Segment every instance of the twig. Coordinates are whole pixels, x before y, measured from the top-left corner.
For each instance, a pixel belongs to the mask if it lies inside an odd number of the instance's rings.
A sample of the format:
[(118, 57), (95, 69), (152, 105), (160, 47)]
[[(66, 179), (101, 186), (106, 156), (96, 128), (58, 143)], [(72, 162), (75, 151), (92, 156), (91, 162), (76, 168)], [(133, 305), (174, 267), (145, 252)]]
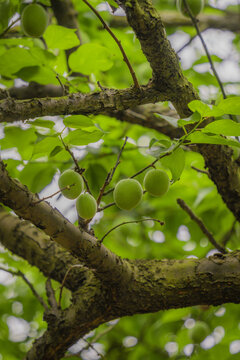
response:
[(51, 279), (49, 277), (46, 281), (45, 288), (46, 286), (46, 292), (49, 304), (52, 309), (57, 312), (58, 310), (58, 305), (55, 296), (55, 292), (53, 288), (51, 283)]
[(221, 241), (222, 245), (225, 247), (228, 241), (229, 241), (235, 230), (235, 227), (237, 220), (234, 220), (232, 225), (230, 229), (230, 230), (227, 231), (224, 235)]
[(64, 86), (58, 74), (57, 73), (56, 78), (58, 81), (62, 89), (62, 95), (63, 97), (66, 93), (65, 87)]
[(123, 144), (118, 155), (117, 160), (114, 167), (110, 171), (107, 175), (104, 183), (100, 190), (99, 195), (97, 200), (97, 204), (99, 205), (105, 190), (105, 189), (110, 183), (117, 168), (117, 167), (120, 163), (120, 158), (125, 146), (128, 139), (128, 137), (126, 136)]
[(188, 4), (187, 0), (183, 0), (185, 6), (190, 17), (195, 28), (197, 32), (197, 34), (203, 46), (207, 56), (211, 68), (218, 83), (222, 93), (224, 100), (227, 97), (222, 83), (219, 77), (212, 60), (206, 44), (202, 36), (199, 28), (197, 19), (194, 17)]
[(196, 35), (195, 35), (189, 39), (176, 53), (178, 54), (183, 51), (186, 47), (190, 45), (195, 38), (198, 36)]
[(200, 173), (201, 173), (205, 174), (209, 176), (209, 172), (205, 170), (200, 169), (194, 166), (191, 166), (192, 169)]
[[(98, 352), (92, 344), (92, 343), (87, 340), (83, 338), (82, 340), (86, 342), (88, 346), (89, 347), (96, 352), (96, 353), (101, 359), (105, 359), (105, 356)], [(84, 350), (88, 350), (84, 348), (84, 349), (81, 350), (81, 354)]]
[(11, 23), (0, 35), (0, 38), (2, 38), (10, 29), (13, 25), (19, 21), (20, 21), (21, 18), (20, 17), (18, 18)]
[(68, 145), (66, 144), (65, 143), (61, 135), (61, 133), (59, 136), (64, 147), (67, 152), (69, 153), (73, 160), (75, 165), (75, 169), (77, 173), (79, 173), (82, 177), (84, 181), (86, 188), (87, 192), (91, 194), (91, 191), (88, 184), (87, 180), (83, 174), (85, 170), (84, 168), (80, 168), (78, 162), (73, 153), (70, 149)]
[(44, 308), (45, 310), (49, 310), (49, 308), (47, 304), (46, 304), (44, 300), (37, 292), (34, 288), (33, 286), (25, 276), (20, 270), (16, 271), (11, 270), (7, 269), (3, 268), (5, 267), (0, 266), (0, 270), (2, 270), (11, 274), (15, 276), (18, 276), (22, 278), (29, 287), (31, 290), (33, 294), (38, 300)]
[(70, 266), (70, 267), (67, 271), (63, 279), (60, 289), (58, 304), (58, 308), (61, 308), (61, 301), (63, 289), (64, 286), (67, 278), (72, 269), (78, 267), (83, 267), (83, 265), (77, 264), (75, 265)]
[(157, 219), (149, 218), (145, 218), (147, 219), (143, 219), (130, 221), (123, 222), (117, 225), (111, 229), (103, 236), (99, 241), (101, 244), (106, 237), (107, 236), (114, 230), (123, 225), (133, 223), (138, 223), (146, 221), (152, 221), (157, 222), (161, 225), (165, 225), (163, 224), (165, 223)]
[[(101, 208), (98, 208), (97, 212), (103, 211), (108, 208), (115, 205), (115, 202), (111, 202), (113, 203), (110, 203), (105, 206)], [(115, 189), (111, 189), (111, 193), (113, 190)]]
[(47, 200), (47, 199), (51, 198), (64, 190), (67, 189), (69, 190), (70, 188), (71, 187), (75, 185), (76, 184), (70, 184), (72, 185), (68, 185), (63, 188), (62, 188), (56, 192), (52, 194), (37, 201), (35, 201), (34, 200), (33, 205), (35, 205), (42, 202), (43, 201)]
[(117, 44), (123, 56), (123, 59), (127, 65), (131, 74), (134, 84), (137, 89), (140, 89), (140, 87), (134, 71), (124, 50), (121, 44), (121, 43), (115, 35), (110, 28), (103, 19), (98, 12), (87, 0), (83, 0), (83, 1), (95, 14), (101, 22), (103, 25), (103, 26), (109, 33), (115, 41)]
[(224, 247), (217, 243), (213, 236), (206, 227), (201, 219), (197, 217), (184, 201), (185, 200), (179, 199), (177, 199), (177, 202), (182, 209), (187, 212), (191, 219), (196, 222), (202, 231), (206, 236), (215, 248), (221, 252), (222, 253), (227, 253)]

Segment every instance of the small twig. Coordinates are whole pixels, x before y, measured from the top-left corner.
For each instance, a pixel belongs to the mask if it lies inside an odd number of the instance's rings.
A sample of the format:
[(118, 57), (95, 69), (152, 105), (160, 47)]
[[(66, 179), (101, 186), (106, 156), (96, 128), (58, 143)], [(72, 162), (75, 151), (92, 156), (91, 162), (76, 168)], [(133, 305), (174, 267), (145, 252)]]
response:
[(124, 50), (121, 44), (121, 43), (115, 35), (110, 28), (103, 19), (98, 12), (87, 0), (83, 0), (83, 1), (95, 14), (101, 22), (102, 23), (104, 28), (105, 28), (115, 41), (117, 44), (123, 56), (123, 59), (127, 65), (131, 74), (134, 84), (137, 89), (140, 89), (140, 85), (139, 84), (135, 73)]
[(177, 199), (177, 202), (182, 209), (187, 212), (191, 219), (196, 222), (202, 231), (206, 236), (213, 246), (222, 253), (227, 253), (224, 247), (217, 243), (213, 236), (206, 227), (201, 219), (197, 217), (184, 201), (185, 200), (179, 199)]
[(57, 73), (56, 78), (58, 81), (62, 89), (62, 95), (63, 97), (66, 93), (66, 90), (58, 74)]
[(103, 195), (106, 187), (109, 185), (118, 166), (120, 163), (120, 158), (125, 146), (128, 139), (128, 137), (126, 136), (123, 144), (120, 150), (118, 155), (117, 160), (114, 167), (110, 171), (107, 175), (104, 183), (100, 190), (99, 195), (97, 200), (97, 204), (99, 205), (101, 201)]
[(59, 136), (64, 147), (67, 152), (69, 153), (73, 160), (75, 165), (75, 169), (77, 173), (79, 173), (82, 177), (84, 181), (86, 188), (87, 192), (91, 194), (91, 191), (88, 184), (87, 180), (83, 174), (85, 170), (84, 168), (80, 168), (78, 162), (73, 153), (70, 149), (68, 145), (66, 144), (65, 143), (61, 135), (61, 133)]
[(107, 236), (114, 230), (123, 225), (133, 223), (138, 223), (146, 221), (152, 221), (157, 222), (161, 225), (165, 225), (163, 224), (165, 223), (157, 219), (149, 218), (145, 218), (147, 219), (143, 219), (130, 221), (123, 222), (117, 225), (111, 229), (103, 236), (99, 241), (101, 244), (106, 237)]
[(61, 308), (61, 301), (63, 289), (64, 286), (67, 278), (72, 269), (78, 267), (83, 267), (83, 265), (77, 264), (76, 265), (72, 265), (67, 271), (63, 279), (60, 289), (58, 304), (58, 308)]
[(177, 54), (178, 54), (183, 51), (186, 47), (188, 47), (197, 36), (198, 35), (195, 35), (189, 39), (177, 52)]
[(205, 170), (200, 169), (194, 166), (191, 166), (192, 169), (200, 173), (207, 174), (205, 175), (209, 176), (209, 172)]
[(31, 290), (33, 294), (38, 300), (44, 308), (45, 310), (49, 310), (49, 308), (47, 304), (46, 304), (44, 300), (37, 292), (34, 288), (33, 286), (25, 276), (20, 270), (16, 271), (11, 270), (7, 269), (3, 268), (5, 267), (0, 266), (0, 270), (2, 270), (11, 274), (15, 276), (18, 276), (22, 278), (29, 287)]
[(53, 288), (51, 283), (51, 279), (49, 278), (48, 278), (45, 285), (46, 289), (46, 292), (49, 304), (51, 308), (52, 309), (57, 312), (58, 310), (58, 305), (55, 296), (55, 292)]
[(18, 18), (11, 23), (0, 35), (0, 38), (2, 38), (10, 29), (13, 25), (19, 21), (20, 21), (21, 18), (20, 17)]
[(237, 220), (234, 220), (232, 225), (230, 229), (230, 230), (227, 231), (222, 238), (221, 242), (224, 247), (225, 247), (228, 242), (233, 234), (235, 230), (235, 227)]
[[(101, 208), (98, 208), (97, 212), (103, 211), (108, 208), (115, 205), (115, 202), (111, 202), (113, 203), (110, 203), (105, 206)], [(111, 189), (112, 192), (114, 189)]]
[[(102, 359), (105, 359), (105, 356), (98, 352), (92, 344), (92, 343), (87, 340), (83, 338), (82, 340), (86, 342), (88, 346), (89, 349), (89, 347), (94, 351), (95, 351), (98, 356)], [(84, 348), (85, 349), (82, 349), (80, 353), (81, 353), (85, 350), (88, 350)]]
[(222, 93), (224, 100), (227, 97), (222, 83), (219, 77), (212, 60), (211, 56), (209, 52), (206, 44), (203, 38), (199, 28), (197, 19), (194, 17), (189, 6), (187, 2), (187, 0), (183, 0), (185, 6), (189, 15), (196, 30), (198, 36), (202, 44), (208, 59), (211, 68), (218, 83)]
[(69, 191), (70, 187), (71, 187), (75, 185), (76, 184), (70, 184), (72, 185), (68, 185), (63, 188), (62, 188), (56, 192), (52, 194), (37, 201), (35, 201), (31, 204), (35, 205), (39, 203), (41, 203), (41, 202), (53, 197), (54, 196), (58, 194), (64, 190), (68, 189)]

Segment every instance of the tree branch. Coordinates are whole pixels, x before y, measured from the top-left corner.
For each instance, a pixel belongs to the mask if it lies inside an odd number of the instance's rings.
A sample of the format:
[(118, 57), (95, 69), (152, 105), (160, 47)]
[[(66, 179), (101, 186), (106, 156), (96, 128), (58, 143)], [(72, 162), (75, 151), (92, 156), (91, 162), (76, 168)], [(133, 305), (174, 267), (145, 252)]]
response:
[(6, 249), (28, 261), (31, 265), (35, 266), (47, 277), (49, 277), (61, 283), (67, 270), (74, 265), (78, 265), (78, 268), (73, 268), (64, 285), (71, 291), (75, 291), (82, 285), (90, 271), (82, 265), (80, 266), (78, 260), (49, 238), (43, 231), (38, 229), (28, 221), (24, 221), (13, 215), (7, 212), (0, 207), (0, 242)]

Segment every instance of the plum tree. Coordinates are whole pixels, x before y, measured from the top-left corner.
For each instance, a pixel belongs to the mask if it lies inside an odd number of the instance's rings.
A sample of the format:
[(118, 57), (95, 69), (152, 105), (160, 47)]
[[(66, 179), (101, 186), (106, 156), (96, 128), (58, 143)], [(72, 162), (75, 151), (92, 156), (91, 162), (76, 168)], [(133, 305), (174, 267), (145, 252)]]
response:
[(41, 5), (37, 4), (30, 4), (25, 7), (21, 15), (21, 26), (23, 30), (23, 31), (27, 36), (34, 37), (38, 37), (42, 36), (48, 24), (48, 17), (47, 13), (43, 7)]
[(113, 196), (116, 204), (120, 209), (126, 210), (130, 210), (137, 206), (140, 202), (142, 198), (143, 192), (141, 184), (138, 181), (134, 179), (123, 179), (118, 182), (114, 190)]
[(84, 219), (90, 219), (96, 214), (97, 208), (97, 203), (95, 199), (91, 194), (87, 193), (83, 193), (78, 197), (76, 201), (76, 205), (77, 211), (80, 217)]
[(153, 196), (158, 197), (163, 195), (168, 191), (170, 182), (167, 174), (165, 171), (158, 169), (153, 169), (149, 171), (148, 171), (144, 178), (144, 182), (143, 183), (146, 190), (148, 192)]
[[(187, 2), (188, 6), (191, 11), (192, 15), (196, 16), (202, 11), (204, 4), (204, 0), (185, 0)], [(185, 16), (190, 17), (188, 10), (185, 4), (184, 0), (178, 0), (177, 1), (177, 7), (181, 13)]]
[[(74, 170), (68, 169), (61, 174), (58, 181), (59, 188), (62, 189), (61, 191), (64, 196), (69, 199), (73, 199), (77, 198), (84, 188), (84, 182), (82, 176), (77, 173)], [(70, 188), (65, 188), (68, 187)]]
[(194, 327), (189, 330), (189, 335), (193, 342), (196, 343), (201, 343), (206, 337), (210, 332), (210, 330), (208, 326), (205, 322), (201, 321), (196, 321)]

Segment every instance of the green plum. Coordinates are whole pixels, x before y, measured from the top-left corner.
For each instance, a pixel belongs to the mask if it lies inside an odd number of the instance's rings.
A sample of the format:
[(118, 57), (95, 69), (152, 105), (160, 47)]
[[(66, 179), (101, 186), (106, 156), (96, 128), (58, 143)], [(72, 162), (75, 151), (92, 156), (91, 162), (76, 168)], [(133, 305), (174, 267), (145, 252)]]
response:
[[(74, 170), (68, 169), (61, 174), (58, 181), (58, 185), (60, 189), (64, 189), (61, 191), (64, 196), (69, 199), (74, 199), (78, 197), (83, 190), (84, 188), (84, 182), (82, 176), (80, 175), (76, 172)], [(70, 188), (65, 188), (68, 187)]]
[(48, 15), (44, 8), (41, 5), (33, 3), (35, 4), (30, 4), (25, 7), (21, 15), (21, 26), (23, 30), (23, 31), (27, 36), (34, 37), (38, 37), (42, 36), (46, 29), (48, 24)]
[(133, 179), (124, 179), (119, 181), (115, 187), (113, 195), (114, 199), (114, 201), (119, 208), (125, 210), (130, 210), (136, 207), (140, 202), (142, 198), (143, 192), (141, 185), (137, 180)]
[[(204, 6), (204, 0), (185, 0), (187, 2), (188, 6), (191, 11), (193, 16), (196, 17), (202, 10)], [(177, 7), (180, 12), (185, 16), (190, 17), (187, 8), (184, 3), (184, 0), (178, 0), (177, 1)]]
[(80, 217), (84, 219), (90, 219), (96, 214), (97, 208), (97, 203), (95, 199), (91, 194), (87, 193), (83, 193), (78, 197), (76, 201), (76, 205), (77, 211)]
[(144, 182), (143, 183), (145, 188), (147, 192), (149, 192), (152, 196), (159, 197), (163, 195), (168, 191), (170, 183), (169, 178), (166, 172), (162, 170), (158, 169), (153, 169), (149, 171), (148, 171), (144, 178)]

